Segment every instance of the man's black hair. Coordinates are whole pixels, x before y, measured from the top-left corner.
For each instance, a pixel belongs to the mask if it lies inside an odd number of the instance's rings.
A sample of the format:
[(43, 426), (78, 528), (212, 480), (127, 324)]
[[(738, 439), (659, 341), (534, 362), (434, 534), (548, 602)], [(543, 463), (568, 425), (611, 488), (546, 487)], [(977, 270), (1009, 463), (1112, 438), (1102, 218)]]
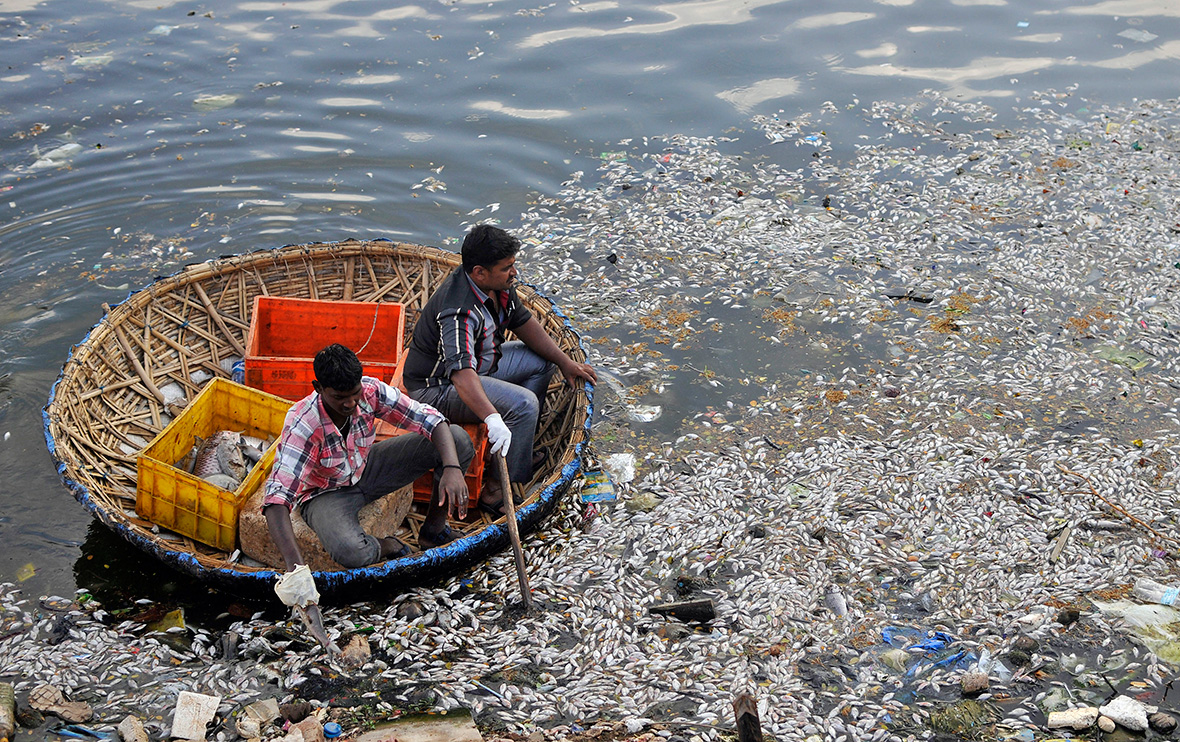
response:
[(501, 228), (486, 224), (480, 224), (471, 229), (465, 238), (461, 250), (463, 268), (469, 275), (477, 265), (489, 268), (504, 259), (516, 255), (521, 245), (521, 241)]
[(348, 393), (360, 384), (363, 372), (362, 365), (354, 352), (341, 344), (332, 344), (319, 351), (314, 358), (313, 367), (316, 379), (321, 386)]

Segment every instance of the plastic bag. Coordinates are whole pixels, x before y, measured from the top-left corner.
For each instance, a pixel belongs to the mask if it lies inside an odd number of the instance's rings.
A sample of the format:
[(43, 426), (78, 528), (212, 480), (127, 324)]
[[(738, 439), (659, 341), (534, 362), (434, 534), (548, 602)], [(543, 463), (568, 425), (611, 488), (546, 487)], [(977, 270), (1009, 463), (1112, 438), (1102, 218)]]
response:
[(307, 565), (301, 564), (281, 576), (275, 586), (275, 592), (284, 604), (290, 606), (306, 606), (310, 604), (318, 604), (320, 596), (316, 588), (313, 576)]

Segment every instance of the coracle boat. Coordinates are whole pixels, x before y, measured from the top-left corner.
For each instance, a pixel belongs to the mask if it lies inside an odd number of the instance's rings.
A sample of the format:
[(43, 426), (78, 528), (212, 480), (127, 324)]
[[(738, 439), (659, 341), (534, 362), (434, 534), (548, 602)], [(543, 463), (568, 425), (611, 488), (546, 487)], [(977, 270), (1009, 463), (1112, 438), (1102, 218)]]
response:
[[(110, 309), (70, 353), (43, 413), (47, 445), (64, 483), (96, 518), (131, 543), (173, 567), (218, 588), (241, 594), (269, 593), (280, 570), (241, 556), (240, 549), (219, 549), (154, 524), (136, 515), (138, 454), (214, 379), (232, 377), (234, 361), (244, 356), (256, 296), (355, 302), (400, 302), (404, 307), (407, 336), (424, 302), (459, 262), (459, 256), (436, 248), (386, 241), (346, 241), (286, 246), (194, 264), (169, 277), (161, 278)], [(467, 519), (450, 523), (462, 536), (449, 544), (362, 568), (316, 571), (316, 582), (325, 600), (338, 600), (377, 587), (401, 588), (428, 583), (476, 565), (509, 545), (508, 525), (473, 508)], [(537, 528), (580, 474), (583, 449), (588, 439), (592, 388), (570, 389), (557, 373), (544, 400), (536, 443), (549, 454), (531, 482), (515, 486), (525, 500), (516, 509), (518, 528), (524, 534)], [(553, 302), (529, 285), (519, 285), (518, 294), (561, 348), (578, 361), (587, 356), (578, 334)], [(406, 520), (411, 546), (422, 516), (412, 510)]]

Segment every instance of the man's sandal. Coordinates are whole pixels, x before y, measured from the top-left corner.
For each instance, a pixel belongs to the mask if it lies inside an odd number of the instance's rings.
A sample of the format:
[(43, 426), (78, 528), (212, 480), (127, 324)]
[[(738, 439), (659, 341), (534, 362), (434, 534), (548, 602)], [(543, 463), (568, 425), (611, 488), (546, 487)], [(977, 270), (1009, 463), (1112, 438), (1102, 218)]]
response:
[(382, 550), (386, 549), (386, 544), (390, 541), (395, 542), (394, 551), (382, 557), (385, 560), (394, 559), (408, 556), (412, 551), (411, 547), (396, 537), (391, 536), (386, 538), (378, 539), (382, 546)]
[(446, 525), (437, 533), (429, 536), (426, 531), (420, 530), (418, 536), (418, 542), (423, 551), (450, 543), (458, 538), (460, 534), (455, 531)]

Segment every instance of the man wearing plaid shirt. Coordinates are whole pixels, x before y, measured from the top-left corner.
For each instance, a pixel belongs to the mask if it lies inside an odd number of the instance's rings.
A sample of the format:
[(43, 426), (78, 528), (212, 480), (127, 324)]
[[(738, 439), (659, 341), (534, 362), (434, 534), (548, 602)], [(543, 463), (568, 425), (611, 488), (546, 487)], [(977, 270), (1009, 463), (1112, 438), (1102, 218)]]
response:
[[(474, 454), (470, 438), (460, 426), (450, 425), (436, 409), (412, 399), (380, 380), (362, 376), (362, 367), (354, 352), (338, 343), (321, 350), (314, 359), (314, 393), (294, 404), (286, 416), (271, 475), (266, 483), (263, 509), (271, 536), (287, 564), (288, 574), (304, 561), (294, 536), (289, 512), (296, 507), (320, 539), (331, 558), (349, 569), (408, 554), (411, 549), (395, 537), (377, 538), (362, 531), (357, 515), (362, 506), (415, 481), (421, 474), (433, 470), (435, 487), (418, 541), (424, 549), (440, 545), (455, 538), (445, 522), (449, 513), (461, 519), (466, 516), (468, 497), (464, 474)], [(377, 417), (417, 435), (400, 435), (374, 444)]]

